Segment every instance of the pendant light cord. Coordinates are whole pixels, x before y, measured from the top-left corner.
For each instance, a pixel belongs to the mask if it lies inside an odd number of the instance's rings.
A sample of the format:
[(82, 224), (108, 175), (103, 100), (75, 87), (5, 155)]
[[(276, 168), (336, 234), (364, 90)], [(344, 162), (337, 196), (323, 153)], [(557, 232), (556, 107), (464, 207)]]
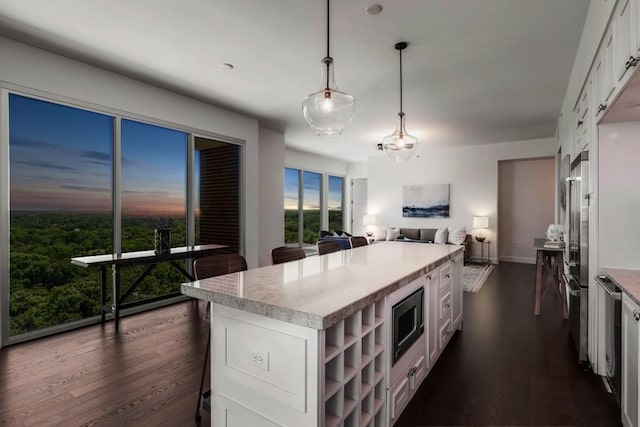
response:
[(327, 52), (326, 56), (330, 58), (330, 52), (329, 48), (330, 40), (329, 33), (330, 35), (330, 0), (327, 0)]
[(399, 49), (399, 53), (400, 73), (400, 114), (403, 114), (403, 89), (402, 68), (402, 49)]
[[(329, 33), (330, 35), (330, 0), (327, 0), (327, 51), (326, 58), (330, 58), (330, 51), (329, 47), (330, 43), (330, 38)], [(331, 63), (327, 59), (326, 64), (326, 79), (327, 79), (326, 83), (326, 87), (327, 91), (329, 89), (330, 75), (330, 69)]]

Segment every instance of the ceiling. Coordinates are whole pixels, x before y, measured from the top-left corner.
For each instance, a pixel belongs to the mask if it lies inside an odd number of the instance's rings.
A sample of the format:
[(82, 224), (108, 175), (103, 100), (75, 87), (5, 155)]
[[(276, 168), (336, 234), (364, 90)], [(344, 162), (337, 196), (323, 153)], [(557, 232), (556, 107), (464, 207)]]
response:
[[(393, 131), (399, 107), (399, 65), (394, 43), (407, 40), (409, 46), (403, 53), (403, 103), (408, 132), (420, 138), (419, 155), (435, 148), (553, 137), (590, 1), (587, 0), (378, 0), (384, 11), (372, 17), (364, 10), (375, 1), (343, 0), (331, 2), (331, 55), (335, 61), (335, 77), (338, 88), (356, 97), (356, 112), (352, 122), (338, 138), (317, 137), (302, 118), (301, 103), (305, 96), (320, 89), (320, 62), (326, 51), (326, 3), (321, 0), (90, 0), (0, 0), (0, 34), (173, 90), (258, 119), (261, 125), (284, 133), (286, 146), (352, 162), (361, 161), (376, 153), (375, 144)], [(221, 63), (233, 64), (234, 70), (223, 70)]]

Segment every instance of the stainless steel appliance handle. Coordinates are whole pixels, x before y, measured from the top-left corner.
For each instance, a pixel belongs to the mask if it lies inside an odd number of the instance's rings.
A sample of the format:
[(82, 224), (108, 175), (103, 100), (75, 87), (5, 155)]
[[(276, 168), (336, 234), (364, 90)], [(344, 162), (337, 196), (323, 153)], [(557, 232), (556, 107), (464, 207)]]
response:
[(566, 285), (569, 295), (574, 296), (579, 296), (580, 294), (580, 288), (576, 289), (572, 289), (570, 285), (570, 278), (568, 278), (566, 274), (562, 274), (563, 281)]
[(599, 278), (600, 277), (596, 277), (596, 281), (602, 289), (606, 292), (608, 296), (614, 300), (621, 300), (621, 292), (615, 292), (609, 289)]

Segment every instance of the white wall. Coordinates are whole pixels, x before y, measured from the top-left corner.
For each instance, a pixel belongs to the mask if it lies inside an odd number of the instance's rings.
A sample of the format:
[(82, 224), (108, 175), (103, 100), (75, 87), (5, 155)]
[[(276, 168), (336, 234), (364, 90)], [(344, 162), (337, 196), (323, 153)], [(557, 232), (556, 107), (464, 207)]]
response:
[(243, 200), (245, 216), (243, 226), (245, 233), (244, 245), (246, 258), (250, 267), (258, 266), (259, 206), (258, 122), (254, 119), (230, 112), (184, 96), (73, 60), (0, 37), (0, 85), (14, 89), (24, 88), (28, 93), (39, 93), (46, 97), (65, 98), (71, 103), (111, 113), (120, 112), (132, 118), (149, 119), (199, 131), (208, 136), (218, 136), (244, 142), (245, 176), (245, 189)]
[[(369, 158), (368, 173), (368, 212), (377, 215), (379, 225), (399, 226), (417, 228), (433, 228), (462, 225), (470, 232), (473, 216), (489, 216), (489, 229), (486, 234), (488, 241), (497, 242), (498, 174), (498, 161), (503, 160), (554, 156), (554, 138), (542, 139), (437, 150), (426, 152), (418, 158), (413, 158), (404, 165), (393, 164), (382, 154)], [(429, 184), (450, 184), (450, 219), (402, 218), (402, 185)], [(493, 262), (497, 262), (498, 247), (492, 243), (491, 253)]]
[(360, 162), (358, 163), (351, 163), (347, 164), (347, 175), (351, 178), (367, 178), (368, 168), (368, 162)]
[(259, 133), (260, 172), (259, 177), (259, 202), (260, 206), (259, 215), (259, 257), (258, 262), (259, 266), (271, 265), (270, 253), (271, 249), (283, 245), (284, 241), (284, 226), (283, 211), (284, 189), (284, 134), (260, 126)]
[(640, 158), (640, 121), (607, 125), (600, 125), (599, 136), (599, 214), (598, 219), (599, 262), (601, 268), (613, 268), (640, 269), (640, 230), (638, 223), (640, 208), (640, 192), (638, 188), (640, 181), (640, 168), (637, 163)]
[(327, 173), (333, 175), (346, 177), (347, 173), (347, 164), (339, 160), (331, 158), (296, 150), (289, 148), (285, 148), (285, 166), (298, 169), (302, 169), (315, 172)]
[(549, 224), (554, 223), (554, 212), (555, 160), (551, 158), (499, 161), (498, 213), (500, 218), (498, 244), (500, 251), (497, 255), (501, 261), (517, 262), (535, 264), (536, 260), (536, 251), (533, 246), (534, 238), (539, 237), (544, 237)]

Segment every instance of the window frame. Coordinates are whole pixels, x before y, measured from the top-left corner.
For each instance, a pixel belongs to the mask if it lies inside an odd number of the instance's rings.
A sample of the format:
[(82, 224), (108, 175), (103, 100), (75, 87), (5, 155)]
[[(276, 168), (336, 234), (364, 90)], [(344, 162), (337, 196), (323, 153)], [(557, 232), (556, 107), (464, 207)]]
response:
[(283, 177), (285, 169), (290, 169), (298, 172), (298, 183), (299, 181), (298, 191), (298, 247), (305, 247), (304, 240), (304, 208), (304, 173), (307, 172), (318, 174), (320, 175), (320, 230), (326, 230), (329, 225), (328, 205), (329, 201), (329, 176), (343, 179), (343, 185), (341, 198), (342, 212), (342, 230), (346, 230), (345, 226), (346, 222), (345, 216), (346, 208), (346, 186), (347, 178), (346, 176), (330, 172), (313, 169), (309, 169), (285, 164), (283, 171)]
[[(10, 220), (10, 176), (9, 139), (10, 135), (9, 122), (9, 96), (15, 95), (109, 116), (113, 118), (112, 201), (113, 253), (121, 254), (122, 200), (121, 174), (122, 170), (121, 119), (130, 120), (187, 133), (185, 149), (187, 151), (185, 184), (186, 200), (185, 204), (187, 233), (186, 238), (188, 245), (193, 245), (195, 224), (194, 200), (195, 194), (195, 146), (194, 141), (197, 136), (239, 146), (239, 238), (240, 253), (245, 253), (246, 221), (246, 144), (244, 140), (172, 122), (43, 91), (0, 81), (0, 183), (0, 291), (0, 348), (100, 322), (100, 315), (36, 330), (13, 336), (9, 336), (10, 297), (9, 272), (10, 246), (9, 242)], [(189, 299), (186, 295), (178, 296), (125, 309), (121, 312), (121, 316), (148, 310)], [(191, 266), (187, 266), (190, 272)]]

